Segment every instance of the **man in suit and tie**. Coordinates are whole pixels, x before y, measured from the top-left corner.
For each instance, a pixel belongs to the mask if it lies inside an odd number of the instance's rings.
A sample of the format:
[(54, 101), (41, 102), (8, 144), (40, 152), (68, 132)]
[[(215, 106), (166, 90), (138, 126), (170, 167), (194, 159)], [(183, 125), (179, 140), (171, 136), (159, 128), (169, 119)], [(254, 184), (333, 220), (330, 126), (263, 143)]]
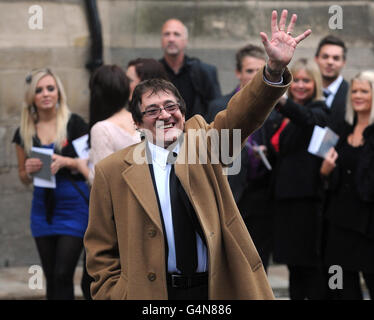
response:
[[(277, 12), (273, 11), (271, 21), (272, 37), (270, 41), (265, 33), (260, 34), (269, 59), (266, 66), (259, 71), (249, 85), (240, 90), (230, 101), (226, 110), (221, 112), (210, 125), (199, 114), (185, 122), (186, 106), (177, 89), (169, 82), (157, 79), (144, 81), (135, 88), (130, 106), (135, 123), (145, 132), (145, 140), (115, 153), (98, 163), (91, 192), (89, 224), (85, 236), (85, 245), (87, 253), (87, 270), (94, 280), (91, 286), (93, 299), (274, 299), (273, 294), (260, 259), (234, 201), (228, 182), (223, 173), (223, 162), (212, 162), (213, 154), (209, 150), (218, 147), (220, 160), (224, 146), (209, 136), (204, 143), (200, 144), (203, 134), (215, 129), (219, 134), (224, 129), (232, 134), (235, 129), (241, 129), (241, 143), (263, 123), (277, 101), (284, 93), (293, 79), (287, 68), (297, 44), (311, 34), (309, 29), (294, 39), (292, 35), (297, 16), (293, 15), (286, 29), (287, 10), (283, 10), (278, 25)], [(199, 155), (208, 150), (208, 155), (203, 163), (199, 163)], [(235, 150), (235, 146), (229, 143), (228, 150)]]
[(348, 82), (342, 78), (341, 72), (346, 63), (346, 59), (347, 49), (344, 42), (339, 38), (333, 35), (329, 35), (320, 40), (315, 56), (315, 60), (319, 67), (322, 77), (324, 95), (326, 99), (325, 103), (330, 110), (330, 122), (328, 126), (334, 131), (339, 134), (340, 131), (344, 122), (346, 102), (346, 98), (348, 90)]

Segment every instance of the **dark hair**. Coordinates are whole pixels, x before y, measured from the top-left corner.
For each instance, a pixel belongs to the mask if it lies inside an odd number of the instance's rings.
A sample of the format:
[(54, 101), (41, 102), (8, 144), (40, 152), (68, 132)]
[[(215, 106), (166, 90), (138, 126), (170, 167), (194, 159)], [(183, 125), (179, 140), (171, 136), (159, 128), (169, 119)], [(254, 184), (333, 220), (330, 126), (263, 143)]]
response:
[(150, 58), (139, 58), (132, 60), (128, 63), (127, 68), (131, 66), (135, 66), (136, 73), (140, 80), (143, 81), (149, 79), (159, 78), (167, 80), (169, 80), (168, 76), (163, 65), (158, 61), (154, 59)]
[(89, 83), (90, 95), (90, 113), (89, 128), (91, 128), (96, 122), (104, 120), (108, 118), (120, 110), (127, 105), (130, 91), (129, 86), (129, 81), (123, 69), (116, 65), (104, 65), (95, 70), (95, 71), (91, 76)]
[(259, 59), (266, 60), (266, 57), (265, 52), (261, 47), (250, 44), (238, 50), (236, 54), (236, 69), (237, 71), (241, 71), (242, 67), (242, 62), (245, 57), (250, 56), (248, 57), (253, 57)]
[(340, 46), (343, 50), (343, 58), (345, 61), (346, 57), (347, 49), (345, 45), (344, 41), (336, 36), (332, 35), (327, 35), (327, 36), (321, 39), (318, 45), (317, 50), (315, 56), (318, 57), (321, 49), (324, 45), (333, 45)]
[(151, 79), (145, 80), (139, 83), (135, 88), (133, 94), (132, 99), (129, 106), (129, 110), (131, 113), (135, 123), (142, 123), (143, 116), (140, 108), (142, 101), (142, 97), (145, 92), (151, 91), (151, 95), (162, 91), (173, 94), (176, 98), (177, 101), (180, 105), (180, 111), (184, 116), (186, 111), (186, 106), (184, 101), (182, 97), (176, 87), (170, 82), (166, 80), (157, 78), (155, 79)]

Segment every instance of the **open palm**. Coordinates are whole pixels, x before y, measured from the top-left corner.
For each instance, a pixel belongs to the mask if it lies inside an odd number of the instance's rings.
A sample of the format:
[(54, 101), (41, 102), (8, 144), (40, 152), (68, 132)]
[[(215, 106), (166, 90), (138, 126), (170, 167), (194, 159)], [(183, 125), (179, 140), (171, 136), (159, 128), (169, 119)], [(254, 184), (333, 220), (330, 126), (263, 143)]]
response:
[(288, 13), (288, 11), (283, 9), (279, 22), (279, 27), (277, 21), (277, 13), (275, 10), (272, 12), (271, 23), (271, 28), (272, 34), (270, 42), (265, 32), (260, 33), (265, 50), (269, 58), (268, 65), (274, 70), (282, 70), (290, 62), (292, 58), (297, 45), (301, 41), (311, 34), (310, 28), (296, 38), (292, 37), (292, 33), (297, 19), (297, 15), (295, 14), (292, 15), (291, 20), (286, 31), (285, 27)]

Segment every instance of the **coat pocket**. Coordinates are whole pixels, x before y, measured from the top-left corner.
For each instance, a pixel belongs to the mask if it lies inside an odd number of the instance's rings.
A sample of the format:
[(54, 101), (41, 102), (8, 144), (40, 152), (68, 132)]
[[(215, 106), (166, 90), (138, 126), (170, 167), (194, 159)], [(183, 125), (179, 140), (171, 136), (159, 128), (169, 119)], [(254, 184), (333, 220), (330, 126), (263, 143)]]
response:
[(117, 282), (113, 288), (112, 291), (111, 296), (111, 300), (126, 300), (127, 298), (127, 291), (128, 281), (126, 276), (121, 270), (120, 276)]
[(253, 242), (243, 221), (237, 217), (233, 218), (227, 226), (229, 233), (229, 238), (233, 240), (232, 245), (230, 245), (228, 250), (232, 251), (229, 255), (234, 255), (236, 258), (244, 256), (251, 268), (253, 272), (262, 266), (262, 262)]

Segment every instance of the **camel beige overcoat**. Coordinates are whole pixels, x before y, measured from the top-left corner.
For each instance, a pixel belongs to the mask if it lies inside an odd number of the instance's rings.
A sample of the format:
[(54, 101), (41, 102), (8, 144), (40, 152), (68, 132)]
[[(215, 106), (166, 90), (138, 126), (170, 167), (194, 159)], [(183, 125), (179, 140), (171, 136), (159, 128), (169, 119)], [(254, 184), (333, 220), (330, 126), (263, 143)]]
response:
[[(94, 279), (90, 290), (94, 299), (168, 299), (166, 276), (165, 241), (160, 214), (148, 164), (139, 160), (144, 153), (145, 141), (112, 154), (97, 164), (90, 199), (89, 223), (84, 240), (87, 256), (87, 271)], [(205, 236), (208, 251), (209, 277), (209, 299), (275, 299), (260, 258), (237, 208), (221, 163), (214, 162), (209, 154), (206, 164), (187, 164), (188, 153), (196, 152), (198, 159), (203, 147), (195, 141), (201, 138), (186, 133), (192, 129), (206, 131), (210, 129), (241, 129), (241, 138), (244, 142), (246, 137), (263, 123), (277, 101), (286, 90), (292, 79), (287, 69), (283, 76), (285, 85), (276, 86), (267, 84), (263, 79), (262, 69), (251, 83), (237, 93), (230, 101), (227, 109), (219, 113), (212, 124), (207, 124), (201, 116), (195, 116), (186, 122), (183, 142), (175, 166), (175, 171), (195, 210)], [(208, 139), (210, 144), (214, 140)]]

